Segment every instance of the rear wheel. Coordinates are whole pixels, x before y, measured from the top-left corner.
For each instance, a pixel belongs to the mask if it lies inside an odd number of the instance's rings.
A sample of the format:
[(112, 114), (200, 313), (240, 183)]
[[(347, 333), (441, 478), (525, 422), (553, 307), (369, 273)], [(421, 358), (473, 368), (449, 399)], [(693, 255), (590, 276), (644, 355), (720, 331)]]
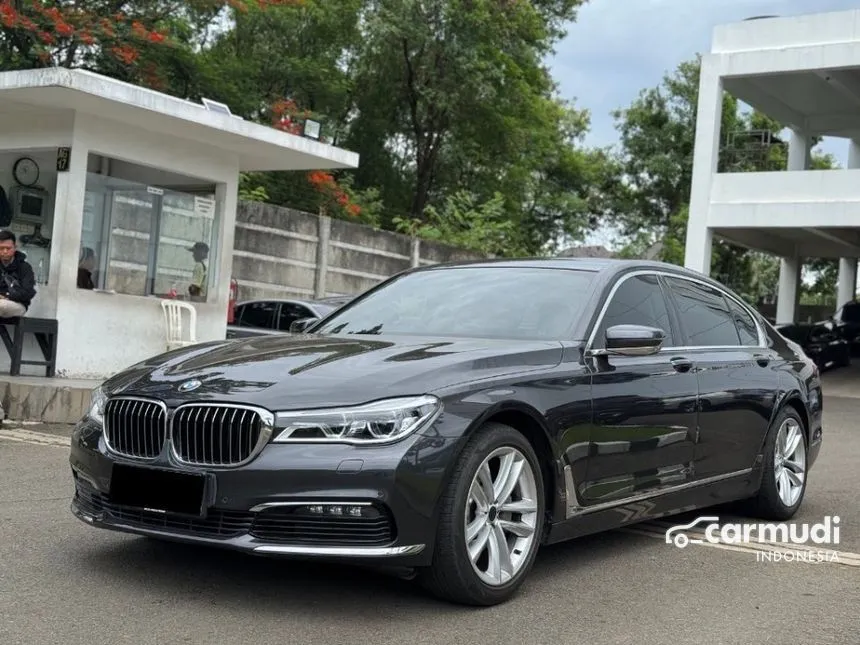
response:
[(801, 505), (807, 485), (807, 445), (805, 429), (802, 420), (793, 408), (787, 407), (781, 411), (774, 424), (773, 431), (769, 433), (765, 451), (762, 482), (759, 492), (752, 500), (752, 510), (756, 515), (765, 519), (783, 521), (793, 517)]
[(511, 427), (496, 423), (489, 423), (478, 430), (470, 439), (458, 461), (447, 490), (440, 501), (439, 521), (432, 565), (419, 573), (419, 579), (433, 593), (442, 599), (465, 604), (486, 606), (498, 604), (511, 598), (523, 582), (532, 566), (543, 535), (545, 507), (543, 477), (535, 451), (524, 436)]

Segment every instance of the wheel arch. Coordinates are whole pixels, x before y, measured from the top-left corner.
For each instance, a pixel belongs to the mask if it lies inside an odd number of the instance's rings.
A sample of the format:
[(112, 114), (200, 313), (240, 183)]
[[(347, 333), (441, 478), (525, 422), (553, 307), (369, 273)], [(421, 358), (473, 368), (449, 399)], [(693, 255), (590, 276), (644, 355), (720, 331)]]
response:
[(558, 468), (557, 450), (540, 412), (528, 404), (518, 401), (504, 401), (490, 406), (474, 419), (460, 438), (451, 466), (446, 473), (440, 491), (445, 489), (450, 483), (454, 469), (454, 465), (460, 458), (471, 436), (480, 428), (489, 423), (498, 423), (511, 427), (525, 437), (534, 449), (538, 460), (544, 486), (545, 518), (548, 523), (554, 520), (559, 508), (563, 508), (563, 501), (558, 498), (558, 485), (562, 476)]
[[(793, 409), (801, 419), (804, 436), (808, 446), (811, 440), (810, 433), (810, 420), (805, 399), (800, 390), (795, 388), (787, 391), (781, 395), (774, 408), (770, 423), (770, 428), (768, 434), (779, 429), (773, 425), (778, 416), (787, 408)], [(767, 434), (765, 436), (759, 451), (762, 455), (767, 441)]]

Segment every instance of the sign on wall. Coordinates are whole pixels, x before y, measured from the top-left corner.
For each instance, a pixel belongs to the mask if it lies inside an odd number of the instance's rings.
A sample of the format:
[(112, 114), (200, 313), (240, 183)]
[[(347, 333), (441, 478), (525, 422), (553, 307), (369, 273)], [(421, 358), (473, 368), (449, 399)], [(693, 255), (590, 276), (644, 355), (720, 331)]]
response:
[(69, 170), (71, 149), (70, 147), (60, 147), (57, 151), (57, 161), (56, 166), (57, 172), (66, 172)]

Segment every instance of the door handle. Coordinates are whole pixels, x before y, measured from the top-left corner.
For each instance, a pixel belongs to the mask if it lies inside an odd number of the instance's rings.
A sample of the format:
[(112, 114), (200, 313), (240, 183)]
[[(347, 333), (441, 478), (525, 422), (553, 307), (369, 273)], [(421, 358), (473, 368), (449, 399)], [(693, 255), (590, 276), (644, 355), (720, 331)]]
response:
[(684, 357), (675, 357), (670, 359), (670, 362), (675, 370), (678, 372), (684, 373), (689, 371), (692, 368), (693, 364), (692, 360)]
[(766, 367), (769, 363), (771, 359), (769, 356), (762, 354), (754, 354), (754, 358), (758, 365), (762, 367)]

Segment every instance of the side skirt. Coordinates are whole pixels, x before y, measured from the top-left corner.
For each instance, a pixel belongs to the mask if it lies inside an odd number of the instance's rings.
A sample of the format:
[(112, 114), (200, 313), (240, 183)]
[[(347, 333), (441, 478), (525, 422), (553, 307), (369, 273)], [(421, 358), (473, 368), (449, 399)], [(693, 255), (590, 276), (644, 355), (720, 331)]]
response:
[(611, 503), (588, 506), (579, 506), (575, 494), (575, 490), (566, 468), (567, 495), (566, 518), (551, 524), (544, 540), (544, 544), (552, 544), (629, 525), (748, 498), (757, 492), (761, 479), (761, 471), (758, 467), (699, 482), (695, 482), (664, 490), (644, 493)]

